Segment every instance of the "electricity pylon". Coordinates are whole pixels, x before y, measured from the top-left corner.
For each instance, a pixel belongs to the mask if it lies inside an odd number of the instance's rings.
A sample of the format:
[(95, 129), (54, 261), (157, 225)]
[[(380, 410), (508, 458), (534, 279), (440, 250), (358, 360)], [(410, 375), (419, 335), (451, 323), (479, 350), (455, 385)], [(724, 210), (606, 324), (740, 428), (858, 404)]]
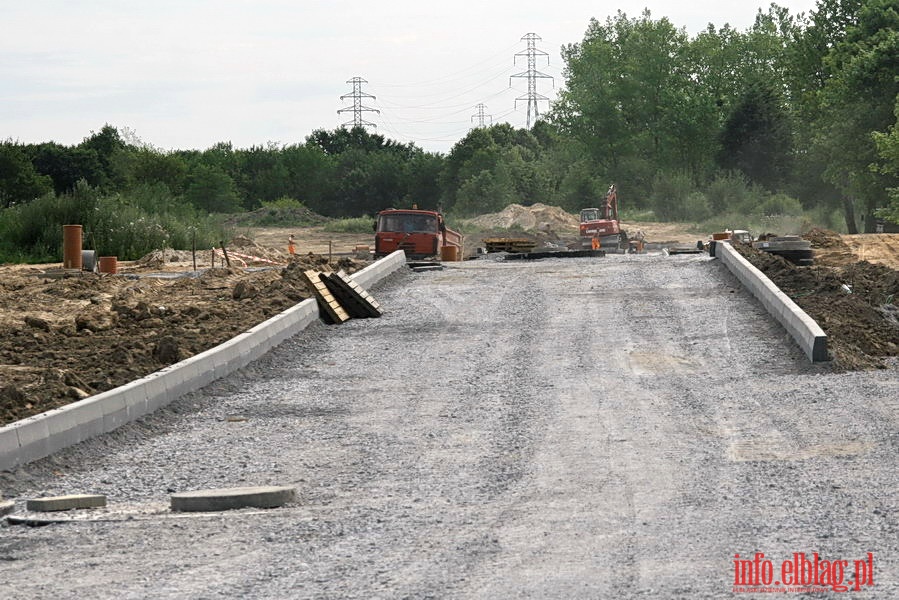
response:
[(364, 127), (378, 127), (373, 123), (363, 120), (362, 115), (363, 112), (370, 112), (381, 113), (378, 109), (371, 108), (362, 104), (363, 98), (368, 98), (375, 99), (375, 96), (362, 92), (362, 84), (369, 83), (361, 77), (354, 77), (346, 82), (353, 85), (353, 91), (340, 97), (341, 101), (351, 97), (353, 101), (352, 107), (347, 107), (337, 110), (338, 114), (349, 112), (353, 112), (353, 120), (342, 124), (343, 126), (350, 125)]
[(480, 103), (474, 107), (479, 111), (476, 115), (472, 115), (471, 119), (473, 122), (476, 117), (478, 119), (478, 123), (477, 127), (482, 128), (486, 126), (486, 119), (489, 119), (492, 125), (492, 115), (486, 115), (484, 111), (486, 107), (483, 103)]
[(515, 109), (519, 100), (528, 100), (527, 124), (529, 130), (539, 115), (538, 102), (543, 101), (549, 102), (548, 98), (538, 93), (536, 82), (538, 78), (546, 78), (553, 79), (553, 77), (536, 70), (536, 62), (537, 56), (546, 56), (549, 65), (549, 54), (536, 48), (536, 42), (542, 39), (536, 33), (528, 33), (520, 39), (527, 42), (527, 49), (523, 52), (517, 53), (514, 57), (526, 56), (528, 63), (527, 71), (510, 76), (510, 86), (512, 78), (527, 78), (528, 90), (526, 95), (515, 99)]

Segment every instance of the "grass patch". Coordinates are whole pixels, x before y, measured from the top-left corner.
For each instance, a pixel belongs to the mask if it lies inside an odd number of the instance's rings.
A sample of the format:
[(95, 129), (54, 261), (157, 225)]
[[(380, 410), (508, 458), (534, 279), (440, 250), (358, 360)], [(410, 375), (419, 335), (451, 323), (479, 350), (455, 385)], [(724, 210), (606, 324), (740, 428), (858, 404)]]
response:
[(324, 224), (323, 231), (334, 233), (363, 233), (372, 234), (374, 230), (373, 226), (374, 220), (372, 217), (356, 217), (352, 218), (334, 219)]

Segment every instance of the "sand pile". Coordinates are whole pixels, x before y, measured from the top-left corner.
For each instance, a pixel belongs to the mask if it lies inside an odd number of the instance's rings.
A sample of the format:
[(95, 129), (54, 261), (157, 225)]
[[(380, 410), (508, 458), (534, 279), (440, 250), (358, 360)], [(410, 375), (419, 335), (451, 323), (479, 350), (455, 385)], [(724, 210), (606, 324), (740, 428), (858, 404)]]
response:
[(530, 206), (524, 206), (517, 204), (511, 204), (498, 213), (487, 214), (468, 220), (467, 223), (473, 226), (484, 229), (505, 229), (516, 228), (525, 231), (551, 231), (564, 234), (577, 233), (579, 223), (578, 218), (559, 207), (537, 203)]

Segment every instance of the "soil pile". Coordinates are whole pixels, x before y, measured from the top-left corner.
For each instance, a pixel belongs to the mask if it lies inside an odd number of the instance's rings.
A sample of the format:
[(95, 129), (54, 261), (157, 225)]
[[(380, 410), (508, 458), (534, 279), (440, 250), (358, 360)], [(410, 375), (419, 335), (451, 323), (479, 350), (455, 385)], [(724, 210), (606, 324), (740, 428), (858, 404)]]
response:
[(498, 213), (486, 214), (469, 220), (465, 222), (480, 229), (509, 229), (513, 228), (528, 231), (554, 232), (559, 235), (577, 234), (579, 224), (578, 218), (559, 207), (537, 203), (528, 207), (517, 204), (511, 204)]
[(824, 266), (798, 267), (778, 256), (766, 253), (741, 245), (735, 245), (737, 249), (752, 263), (763, 272), (817, 322), (828, 335), (828, 342), (836, 368), (846, 370), (884, 368), (884, 358), (899, 356), (899, 310), (896, 303), (899, 298), (899, 271), (884, 266), (862, 261), (836, 267)]
[[(283, 265), (287, 263), (289, 255), (276, 248), (266, 247), (243, 235), (239, 235), (225, 244), (233, 265), (246, 267), (250, 266)], [(134, 266), (161, 269), (173, 268), (180, 270), (193, 264), (194, 254), (188, 250), (174, 250), (170, 248), (164, 248), (149, 253), (135, 261)], [(212, 249), (197, 250), (196, 259), (198, 268), (212, 267)], [(220, 250), (216, 251), (215, 265), (224, 265), (224, 257)], [(123, 270), (127, 270), (127, 266), (122, 266)]]
[(849, 249), (843, 241), (839, 233), (821, 228), (813, 228), (801, 236), (804, 239), (809, 240), (813, 248), (826, 248)]
[(825, 229), (813, 228), (800, 237), (809, 241), (814, 252), (815, 263), (819, 265), (834, 266), (845, 266), (859, 261), (857, 256), (844, 241), (839, 233)]
[[(48, 410), (130, 382), (223, 342), (311, 296), (300, 274), (307, 269), (328, 270), (328, 258), (312, 254), (293, 258), (286, 267), (248, 270), (239, 267), (208, 269), (198, 276), (164, 279), (134, 275), (103, 275), (91, 273), (57, 279), (12, 272), (0, 273), (0, 425)], [(332, 263), (330, 268), (354, 272), (366, 264), (346, 257)]]
[(852, 252), (856, 255), (858, 260), (866, 260), (873, 263), (885, 265), (894, 269), (899, 269), (899, 234), (865, 234), (845, 235), (841, 237)]

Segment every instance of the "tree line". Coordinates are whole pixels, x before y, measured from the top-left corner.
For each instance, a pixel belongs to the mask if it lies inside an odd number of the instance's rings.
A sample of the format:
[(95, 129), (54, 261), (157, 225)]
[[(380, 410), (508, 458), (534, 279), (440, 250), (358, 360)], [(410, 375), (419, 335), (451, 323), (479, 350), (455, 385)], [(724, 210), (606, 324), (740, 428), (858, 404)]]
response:
[(582, 40), (562, 48), (565, 84), (555, 104), (529, 131), (502, 124), (472, 130), (446, 154), (429, 152), (360, 128), (313, 131), (303, 142), (237, 148), (225, 141), (204, 150), (162, 151), (143, 142), (108, 124), (76, 145), (1, 143), (0, 153), (0, 234), (36, 235), (22, 225), (24, 207), (36, 202), (57, 207), (86, 199), (129, 208), (144, 216), (170, 214), (174, 222), (201, 222), (211, 214), (245, 211), (287, 198), (329, 217), (370, 215), (386, 207), (417, 205), (464, 216), (498, 210), (511, 202), (556, 204), (571, 210), (597, 203), (611, 182), (618, 184), (623, 205), (631, 211), (652, 211), (656, 219), (702, 221), (716, 215), (811, 213), (822, 223), (849, 231), (872, 230), (877, 217), (899, 218), (899, 0), (820, 0), (810, 13), (795, 15), (775, 4), (757, 14), (754, 24), (744, 31), (711, 25), (694, 36), (647, 11), (634, 18), (621, 13), (589, 24)]

